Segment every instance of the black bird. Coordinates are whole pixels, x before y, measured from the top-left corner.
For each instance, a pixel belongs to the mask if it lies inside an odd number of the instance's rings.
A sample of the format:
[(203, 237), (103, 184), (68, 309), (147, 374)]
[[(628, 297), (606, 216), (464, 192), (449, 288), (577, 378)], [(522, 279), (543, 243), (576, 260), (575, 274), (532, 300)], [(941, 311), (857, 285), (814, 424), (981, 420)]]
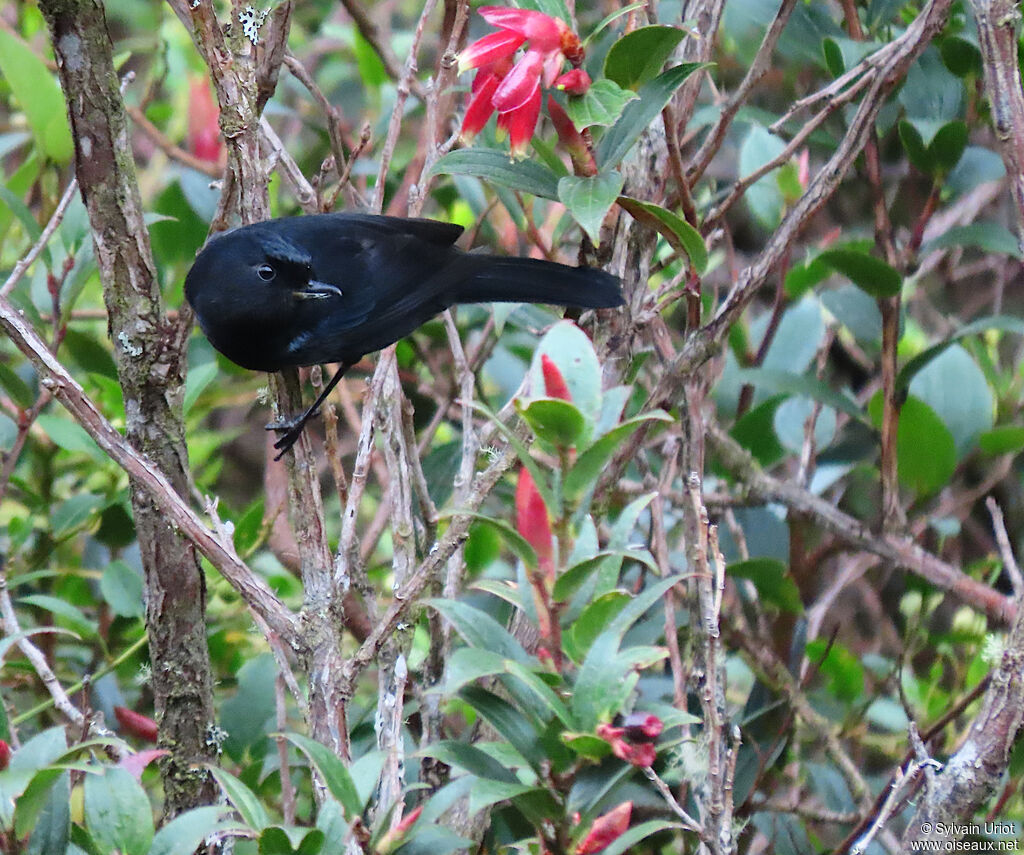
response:
[(425, 219), (407, 219), (373, 215), (334, 213), (276, 219), (238, 228), (212, 238), (200, 252), (186, 278), (185, 295), (210, 343), (230, 360), (248, 369), (272, 372), (288, 367), (340, 362), (340, 368), (314, 403), (301, 416), (268, 426), (283, 433), (274, 446), (283, 454), (296, 442), (304, 426), (348, 368), (367, 354), (393, 344), (453, 304), (510, 301), (602, 308), (622, 305), (618, 277), (596, 269), (571, 267), (547, 261), (464, 252), (453, 245), (464, 229), (456, 225)]

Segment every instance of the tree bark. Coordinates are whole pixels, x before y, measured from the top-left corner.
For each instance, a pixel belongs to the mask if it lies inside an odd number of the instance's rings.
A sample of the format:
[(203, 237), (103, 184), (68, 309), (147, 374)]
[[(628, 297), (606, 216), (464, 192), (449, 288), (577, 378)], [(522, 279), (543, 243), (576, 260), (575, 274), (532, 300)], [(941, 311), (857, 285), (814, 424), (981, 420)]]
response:
[[(187, 325), (172, 325), (165, 315), (144, 219), (119, 83), (112, 61), (112, 47), (101, 3), (96, 0), (39, 0), (51, 34), (75, 144), (75, 168), (89, 217), (108, 315), (108, 326), (125, 403), (127, 437), (133, 446), (160, 467), (179, 494), (187, 495), (187, 462), (182, 411)], [(146, 577), (147, 605), (146, 614), (155, 701), (161, 746), (171, 751), (162, 768), (166, 816), (171, 817), (195, 805), (211, 803), (217, 790), (210, 776), (194, 767), (215, 759), (216, 749), (207, 736), (214, 719), (211, 673), (205, 628), (205, 580), (194, 545), (168, 524), (141, 485), (132, 480), (132, 500), (136, 530)]]

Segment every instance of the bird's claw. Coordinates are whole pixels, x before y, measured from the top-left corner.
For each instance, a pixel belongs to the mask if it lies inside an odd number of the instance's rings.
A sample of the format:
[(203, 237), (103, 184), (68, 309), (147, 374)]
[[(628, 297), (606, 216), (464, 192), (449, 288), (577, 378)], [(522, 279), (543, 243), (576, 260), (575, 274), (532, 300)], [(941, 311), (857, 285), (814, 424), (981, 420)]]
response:
[(282, 419), (265, 425), (265, 430), (277, 432), (281, 434), (273, 445), (280, 453), (273, 459), (279, 460), (286, 452), (290, 450), (299, 439), (306, 424), (314, 416), (318, 415), (318, 411), (302, 416)]

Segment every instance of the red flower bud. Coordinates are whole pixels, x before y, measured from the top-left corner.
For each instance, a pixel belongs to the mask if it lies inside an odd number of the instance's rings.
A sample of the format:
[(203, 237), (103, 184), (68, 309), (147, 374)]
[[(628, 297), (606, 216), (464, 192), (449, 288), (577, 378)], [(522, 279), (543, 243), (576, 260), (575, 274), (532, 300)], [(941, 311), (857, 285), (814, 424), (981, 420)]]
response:
[(554, 82), (554, 88), (564, 90), (568, 95), (575, 96), (582, 96), (590, 87), (592, 82), (590, 77), (587, 72), (580, 68), (575, 68), (559, 76)]
[(633, 802), (624, 802), (610, 812), (599, 817), (595, 820), (588, 835), (576, 848), (576, 855), (593, 855), (600, 852), (624, 833), (629, 827)]
[(9, 744), (0, 738), (0, 771), (1, 771), (7, 768), (10, 762), (12, 752)]
[(156, 742), (158, 737), (157, 723), (147, 716), (121, 706), (114, 706), (114, 713), (123, 731), (140, 739), (150, 742)]

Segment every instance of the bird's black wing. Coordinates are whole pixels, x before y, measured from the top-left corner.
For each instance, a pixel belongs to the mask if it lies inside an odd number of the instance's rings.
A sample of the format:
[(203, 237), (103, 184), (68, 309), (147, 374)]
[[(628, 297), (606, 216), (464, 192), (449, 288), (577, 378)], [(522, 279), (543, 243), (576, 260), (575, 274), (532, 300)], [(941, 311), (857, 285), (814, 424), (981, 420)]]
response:
[(299, 218), (298, 227), (305, 220), (306, 229), (289, 237), (301, 241), (311, 254), (314, 278), (340, 288), (343, 296), (311, 301), (302, 308), (301, 334), (292, 342), (291, 355), (296, 365), (336, 361), (353, 362), (406, 336), (449, 305), (454, 284), (466, 276), (465, 268), (474, 264), (470, 257), (451, 247), (462, 228), (434, 221), (341, 214), (314, 218)]

